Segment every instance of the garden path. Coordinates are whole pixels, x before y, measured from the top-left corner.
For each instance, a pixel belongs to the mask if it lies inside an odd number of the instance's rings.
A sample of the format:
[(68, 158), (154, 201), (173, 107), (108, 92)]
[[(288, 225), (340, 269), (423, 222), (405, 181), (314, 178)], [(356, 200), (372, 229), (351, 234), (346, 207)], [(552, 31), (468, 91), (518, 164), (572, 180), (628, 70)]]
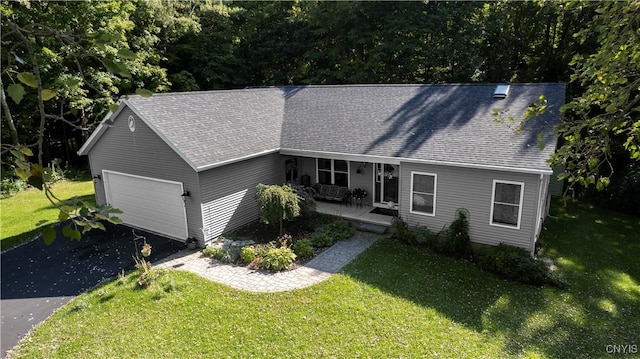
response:
[(227, 285), (236, 289), (254, 292), (280, 292), (307, 287), (327, 279), (340, 270), (382, 236), (376, 234), (363, 232), (357, 232), (354, 236), (348, 240), (338, 242), (318, 255), (302, 266), (289, 271), (274, 273), (251, 269), (241, 266), (226, 264), (205, 256), (199, 251), (185, 250), (168, 257), (154, 265), (160, 268), (171, 268), (190, 271), (210, 280)]

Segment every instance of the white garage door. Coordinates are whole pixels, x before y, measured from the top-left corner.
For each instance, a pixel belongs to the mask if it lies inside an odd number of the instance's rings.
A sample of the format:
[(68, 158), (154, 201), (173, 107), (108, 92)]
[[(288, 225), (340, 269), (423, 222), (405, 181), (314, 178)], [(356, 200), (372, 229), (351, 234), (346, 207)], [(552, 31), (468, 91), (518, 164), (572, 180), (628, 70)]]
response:
[(183, 188), (182, 183), (149, 178), (103, 170), (103, 176), (107, 203), (124, 212), (117, 216), (122, 219), (124, 223), (178, 239), (186, 239), (188, 235), (185, 205), (182, 198)]

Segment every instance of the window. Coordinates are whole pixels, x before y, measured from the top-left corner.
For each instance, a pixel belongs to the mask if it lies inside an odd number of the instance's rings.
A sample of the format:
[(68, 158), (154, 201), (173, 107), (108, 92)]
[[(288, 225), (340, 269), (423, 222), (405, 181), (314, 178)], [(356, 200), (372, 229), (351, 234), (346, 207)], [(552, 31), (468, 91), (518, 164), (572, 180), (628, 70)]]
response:
[(519, 229), (520, 223), (524, 187), (524, 183), (518, 182), (503, 181), (493, 180), (493, 193), (491, 213), (491, 220), (490, 224), (498, 226), (502, 226), (512, 228)]
[(348, 187), (349, 185), (349, 166), (347, 161), (319, 158), (317, 160), (317, 182), (321, 184), (334, 184), (339, 186)]
[(437, 175), (435, 174), (416, 172), (411, 172), (411, 196), (412, 196), (410, 212), (413, 213), (435, 216), (436, 198)]

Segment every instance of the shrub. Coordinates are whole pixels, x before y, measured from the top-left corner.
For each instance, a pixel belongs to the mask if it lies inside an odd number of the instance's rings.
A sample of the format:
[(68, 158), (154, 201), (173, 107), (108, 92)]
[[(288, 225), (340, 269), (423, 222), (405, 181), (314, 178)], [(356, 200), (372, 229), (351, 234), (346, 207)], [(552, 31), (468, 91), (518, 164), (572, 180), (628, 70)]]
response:
[(17, 179), (7, 178), (3, 178), (0, 183), (0, 196), (7, 197), (19, 192), (27, 188), (27, 183), (23, 180), (19, 178)]
[(566, 282), (548, 269), (545, 263), (540, 260), (531, 257), (528, 253), (521, 249), (503, 244), (497, 246), (487, 248), (477, 254), (476, 261), (481, 268), (499, 275), (507, 279), (514, 280), (522, 283), (534, 285), (541, 285), (550, 284), (562, 288), (566, 286)]
[(268, 251), (266, 256), (262, 260), (261, 266), (265, 269), (273, 271), (280, 271), (288, 269), (293, 263), (296, 258), (295, 253), (290, 248), (284, 247), (278, 248), (273, 248)]
[(394, 217), (392, 221), (391, 227), (392, 233), (391, 238), (395, 239), (402, 243), (409, 244), (416, 244), (416, 236), (406, 221), (399, 217)]
[(240, 259), (240, 253), (241, 249), (237, 247), (229, 247), (231, 248), (223, 249), (222, 251), (222, 255), (219, 259), (218, 257), (217, 259), (225, 263), (238, 263)]
[(255, 195), (259, 205), (261, 221), (267, 224), (279, 224), (279, 232), (281, 236), (283, 232), (283, 227), (282, 222), (285, 220), (291, 220), (299, 216), (301, 210), (300, 206), (301, 198), (298, 194), (296, 194), (291, 186), (287, 185), (277, 186), (279, 185), (265, 185), (261, 183), (256, 186), (256, 191)]
[(343, 220), (338, 220), (326, 226), (323, 230), (328, 236), (332, 238), (334, 243), (338, 241), (349, 239), (354, 234), (354, 230), (349, 224), (349, 223)]
[(265, 244), (259, 244), (254, 246), (254, 247), (256, 251), (256, 256), (258, 257), (262, 257), (266, 256), (270, 249), (272, 249), (276, 248), (275, 244), (272, 242)]
[(297, 257), (304, 258), (308, 258), (313, 256), (314, 255), (314, 251), (311, 240), (309, 239), (301, 239), (296, 242), (292, 247), (293, 252), (295, 253)]
[(211, 246), (207, 246), (202, 250), (202, 254), (208, 257), (212, 257), (219, 260), (223, 256), (224, 252), (222, 248)]
[(453, 255), (462, 257), (469, 254), (469, 245), (470, 241), (468, 223), (466, 214), (462, 211), (458, 211), (456, 220), (452, 222), (447, 231), (441, 246), (439, 246), (443, 252)]
[(151, 286), (160, 274), (158, 270), (152, 267), (151, 263), (142, 258), (142, 259), (135, 255), (134, 259), (135, 263), (135, 267), (137, 271), (138, 275), (137, 281), (138, 285), (145, 288)]
[(333, 238), (334, 237), (329, 236), (326, 232), (322, 231), (323, 232), (317, 232), (312, 234), (311, 238), (311, 242), (314, 247), (321, 248), (328, 247), (332, 246), (335, 242)]
[(255, 247), (251, 246), (246, 246), (241, 249), (240, 254), (240, 259), (246, 264), (252, 263), (255, 259), (257, 255), (257, 252)]
[(413, 234), (415, 238), (415, 243), (421, 245), (425, 245), (433, 248), (437, 242), (437, 238), (428, 228), (424, 227), (417, 227), (412, 229)]

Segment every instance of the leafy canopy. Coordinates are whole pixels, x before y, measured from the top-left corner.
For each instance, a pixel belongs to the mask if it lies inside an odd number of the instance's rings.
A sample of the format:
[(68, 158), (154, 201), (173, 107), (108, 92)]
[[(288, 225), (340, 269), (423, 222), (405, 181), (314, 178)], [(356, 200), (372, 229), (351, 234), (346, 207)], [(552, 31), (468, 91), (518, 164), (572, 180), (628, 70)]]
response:
[[(596, 15), (588, 26), (575, 35), (583, 42), (595, 34), (597, 38), (598, 48), (589, 55), (575, 55), (571, 64), (576, 69), (570, 80), (585, 89), (580, 96), (575, 97), (562, 108), (565, 117), (557, 132), (564, 143), (553, 156), (551, 161), (552, 165), (564, 165), (567, 171), (560, 178), (565, 179), (572, 185), (576, 183), (586, 186), (595, 184), (597, 189), (602, 189), (608, 185), (614, 170), (611, 159), (616, 146), (621, 143), (628, 157), (633, 161), (640, 161), (640, 42), (638, 38), (640, 31), (640, 1), (597, 2)], [(572, 6), (584, 6), (580, 1)]]

